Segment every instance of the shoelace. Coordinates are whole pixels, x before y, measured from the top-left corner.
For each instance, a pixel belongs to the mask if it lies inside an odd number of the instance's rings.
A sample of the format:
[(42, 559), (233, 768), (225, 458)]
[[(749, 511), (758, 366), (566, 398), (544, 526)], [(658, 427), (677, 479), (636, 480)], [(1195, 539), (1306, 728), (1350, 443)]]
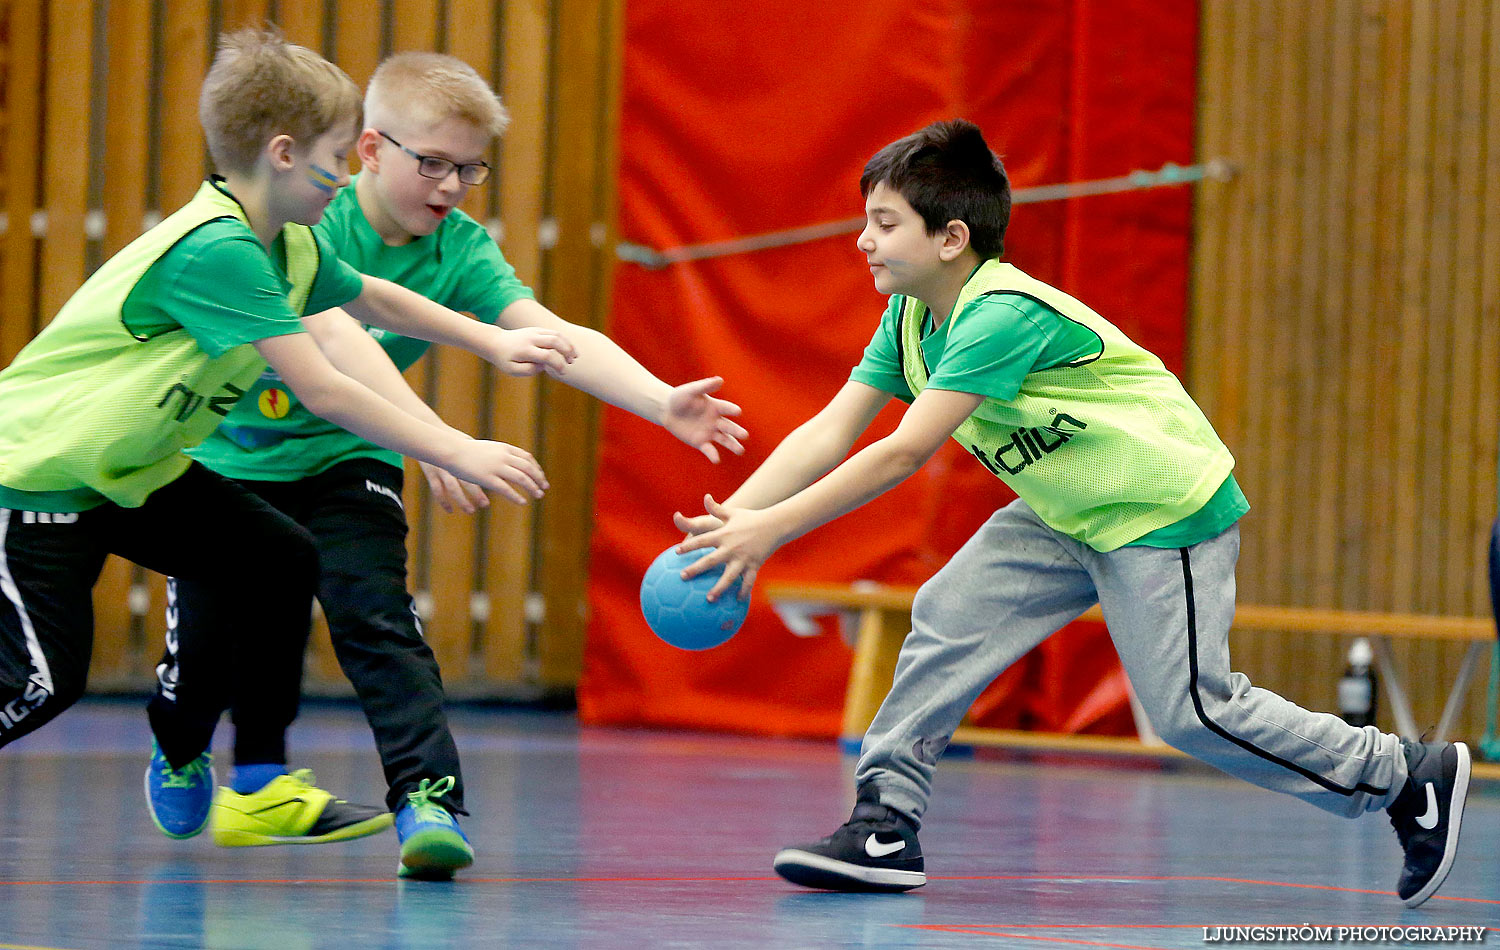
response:
[(457, 784), (454, 776), (446, 776), (436, 782), (425, 778), (421, 780), (417, 789), (407, 794), (409, 804), (418, 821), (432, 821), (446, 824), (453, 823), (452, 817), (445, 807), (432, 799), (448, 792)]
[(164, 759), (161, 770), (163, 788), (190, 788), (207, 782), (209, 756), (201, 755), (180, 770), (174, 770)]

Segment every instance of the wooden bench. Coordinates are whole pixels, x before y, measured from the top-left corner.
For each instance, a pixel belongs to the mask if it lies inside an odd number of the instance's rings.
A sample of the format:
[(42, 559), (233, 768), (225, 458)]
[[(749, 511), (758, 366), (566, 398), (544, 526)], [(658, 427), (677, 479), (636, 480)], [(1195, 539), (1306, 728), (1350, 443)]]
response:
[[(763, 590), (792, 631), (810, 633), (811, 617), (837, 615), (852, 638), (854, 655), (846, 693), (840, 740), (845, 749), (856, 749), (891, 684), (900, 647), (910, 628), (910, 612), (916, 589), (857, 582), (853, 584), (767, 583)], [(1420, 734), (1389, 645), (1392, 639), (1450, 640), (1470, 643), (1451, 686), (1439, 723), (1430, 740), (1445, 738), (1461, 708), (1465, 692), (1479, 664), (1497, 638), (1492, 619), (1252, 605), (1238, 605), (1233, 626), (1238, 630), (1295, 632), (1317, 635), (1362, 636), (1370, 640), (1398, 734), (1415, 740)], [(987, 745), (1153, 754), (1171, 751), (1157, 736), (1132, 690), (1130, 700), (1139, 738), (1062, 736), (964, 726), (953, 735), (954, 742), (963, 745)], [(1097, 604), (1080, 618), (1103, 621)]]

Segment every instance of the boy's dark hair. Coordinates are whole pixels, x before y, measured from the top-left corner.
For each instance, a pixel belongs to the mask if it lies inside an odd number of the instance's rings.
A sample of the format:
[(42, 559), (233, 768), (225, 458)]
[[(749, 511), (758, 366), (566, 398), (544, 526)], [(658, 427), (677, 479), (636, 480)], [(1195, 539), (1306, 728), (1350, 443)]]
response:
[(953, 220), (962, 220), (970, 230), (970, 243), (982, 261), (1002, 255), (1011, 209), (1011, 193), (1007, 175), (999, 157), (988, 147), (978, 126), (965, 119), (939, 121), (882, 148), (866, 165), (860, 180), (861, 194), (866, 197), (875, 186), (883, 183), (896, 192), (922, 217), (929, 234), (935, 234)]

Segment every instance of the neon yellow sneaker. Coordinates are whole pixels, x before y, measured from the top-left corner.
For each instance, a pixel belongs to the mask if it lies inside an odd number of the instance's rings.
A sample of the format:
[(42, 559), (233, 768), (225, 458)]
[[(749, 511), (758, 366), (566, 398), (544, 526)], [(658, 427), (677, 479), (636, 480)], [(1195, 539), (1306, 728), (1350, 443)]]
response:
[(221, 785), (215, 793), (209, 825), (215, 843), (226, 848), (282, 844), (309, 844), (348, 840), (372, 834), (391, 826), (393, 816), (385, 809), (348, 803), (313, 785), (314, 777), (310, 769), (301, 769), (278, 777), (256, 792), (243, 795)]
[(441, 803), (433, 800), (451, 790), (455, 784), (455, 777), (447, 776), (435, 783), (424, 777), (416, 790), (408, 793), (408, 801), (396, 812), (395, 821), (401, 845), (398, 877), (434, 880), (452, 879), (455, 871), (473, 864), (474, 852), (456, 819)]

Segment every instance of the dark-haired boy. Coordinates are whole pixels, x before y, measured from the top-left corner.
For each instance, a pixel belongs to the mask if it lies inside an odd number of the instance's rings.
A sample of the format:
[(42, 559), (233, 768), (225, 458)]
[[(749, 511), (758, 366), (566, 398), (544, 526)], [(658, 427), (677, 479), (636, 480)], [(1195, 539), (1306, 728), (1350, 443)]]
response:
[[(916, 832), (928, 802), (935, 764), (968, 707), (983, 688), (1025, 652), (1099, 601), (1121, 660), (1154, 726), (1171, 745), (1239, 777), (1347, 817), (1387, 808), (1406, 855), (1397, 893), (1411, 907), (1427, 899), (1445, 879), (1453, 860), (1471, 768), (1463, 743), (1418, 744), (1298, 707), (1231, 671), (1227, 649), (1241, 517), (1249, 508), (1232, 475), (1233, 459), (1199, 409), (1161, 362), (1079, 301), (1000, 262), (1011, 197), (1004, 169), (971, 122), (939, 122), (883, 148), (867, 165), (861, 180), (868, 221), (858, 240), (878, 289), (893, 296), (878, 329), (847, 384), (820, 413), (789, 436), (723, 505), (706, 498), (707, 515), (675, 520), (690, 536), (678, 549), (717, 548), (683, 572), (689, 576), (724, 565), (710, 600), (739, 580), (747, 593), (760, 566), (780, 545), (876, 497), (912, 474), (951, 436), (1018, 493), (1019, 499), (996, 512), (918, 593), (892, 687), (864, 739), (852, 818), (827, 838), (778, 852), (774, 869), (794, 883), (827, 889), (902, 891), (926, 883)], [(855, 440), (891, 396), (911, 404), (895, 432), (845, 459)]]

